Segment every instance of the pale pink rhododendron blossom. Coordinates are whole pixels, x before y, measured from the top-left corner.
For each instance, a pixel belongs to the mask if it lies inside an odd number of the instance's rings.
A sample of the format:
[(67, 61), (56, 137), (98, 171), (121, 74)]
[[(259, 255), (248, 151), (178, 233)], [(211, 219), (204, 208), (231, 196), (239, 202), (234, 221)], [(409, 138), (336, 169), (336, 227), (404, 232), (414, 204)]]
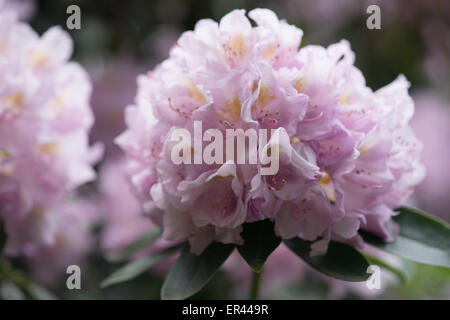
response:
[[(269, 219), (274, 221), (276, 235), (286, 239), (297, 237), (313, 242), (311, 254), (325, 254), (330, 240), (344, 241), (361, 247), (364, 243), (358, 233), (359, 229), (368, 230), (389, 241), (395, 238), (398, 228), (391, 220), (393, 209), (404, 201), (425, 173), (419, 161), (421, 145), (407, 125), (414, 112), (413, 102), (408, 93), (409, 84), (403, 75), (387, 86), (375, 92), (366, 86), (364, 76), (354, 65), (354, 54), (346, 40), (326, 47), (309, 45), (299, 50), (302, 34), (301, 30), (281, 20), (270, 10), (257, 9), (249, 12), (249, 17), (257, 24), (254, 28), (243, 10), (235, 10), (223, 17), (219, 23), (209, 20), (200, 20), (193, 31), (184, 32), (171, 50), (170, 57), (151, 72), (138, 78), (138, 91), (135, 104), (126, 108), (127, 130), (116, 139), (128, 156), (131, 169), (129, 177), (146, 213), (163, 229), (163, 237), (172, 240), (189, 240), (192, 252), (199, 254), (213, 241), (242, 244), (243, 223)], [(175, 164), (170, 157), (174, 142), (170, 134), (179, 127), (193, 132), (194, 121), (201, 121), (203, 130), (216, 129), (225, 137), (225, 129), (269, 129), (274, 129), (279, 136), (279, 143), (269, 142), (260, 149), (279, 152), (279, 171), (273, 175), (261, 175), (262, 164), (237, 164), (236, 159), (225, 163)], [(185, 148), (192, 151), (192, 159), (199, 151), (193, 143)], [(201, 141), (204, 150), (211, 142)]]
[(15, 12), (0, 9), (0, 214), (5, 223), (6, 231), (8, 235), (7, 252), (11, 254), (21, 253), (28, 244), (51, 245), (55, 240), (58, 222), (58, 217), (53, 208), (66, 200), (69, 193), (82, 184), (95, 178), (95, 172), (91, 165), (102, 155), (100, 146), (89, 147), (88, 133), (94, 119), (89, 104), (91, 89), (90, 79), (80, 65), (68, 61), (72, 51), (72, 42), (68, 34), (59, 27), (52, 27), (40, 37), (28, 24), (19, 22)]

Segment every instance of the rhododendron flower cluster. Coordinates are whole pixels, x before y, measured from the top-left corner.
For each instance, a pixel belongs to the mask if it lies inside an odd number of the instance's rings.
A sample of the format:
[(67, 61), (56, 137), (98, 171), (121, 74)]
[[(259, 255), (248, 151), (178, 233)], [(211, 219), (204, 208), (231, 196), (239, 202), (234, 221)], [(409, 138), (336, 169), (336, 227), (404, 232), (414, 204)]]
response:
[[(389, 85), (374, 92), (366, 86), (364, 76), (354, 65), (354, 55), (347, 40), (325, 47), (310, 45), (299, 49), (302, 36), (301, 30), (281, 20), (270, 10), (257, 9), (249, 12), (249, 17), (257, 24), (254, 28), (243, 10), (235, 10), (223, 17), (219, 23), (209, 20), (200, 20), (193, 31), (185, 32), (171, 50), (170, 56), (153, 71), (139, 77), (136, 103), (126, 108), (127, 130), (116, 140), (128, 155), (131, 181), (148, 215), (163, 228), (163, 236), (170, 240), (188, 240), (194, 253), (199, 254), (213, 241), (242, 244), (242, 224), (267, 219), (273, 220), (276, 234), (285, 239), (299, 237), (312, 242), (311, 255), (324, 254), (331, 239), (360, 246), (364, 244), (358, 233), (359, 229), (368, 230), (389, 241), (394, 239), (398, 228), (391, 220), (395, 208), (410, 194), (425, 172), (419, 160), (421, 145), (407, 125), (414, 112), (413, 102), (408, 93), (409, 82), (401, 75)], [(268, 152), (279, 151), (279, 171), (272, 175), (260, 175), (262, 164), (239, 164), (235, 159), (222, 164), (175, 164), (170, 157), (175, 142), (170, 139), (172, 130), (182, 127), (192, 133), (194, 121), (201, 121), (203, 130), (216, 129), (224, 134), (227, 129), (274, 129), (279, 138), (277, 143), (269, 139), (266, 146), (259, 146)], [(193, 144), (185, 146), (194, 156), (198, 151)]]
[(89, 148), (88, 132), (93, 122), (93, 117), (89, 103), (91, 85), (87, 75), (80, 65), (68, 61), (72, 51), (72, 42), (69, 36), (58, 27), (51, 28), (40, 37), (27, 24), (19, 22), (14, 12), (7, 10), (0, 10), (0, 214), (5, 223), (8, 236), (7, 252), (12, 253), (19, 253), (29, 245), (52, 244), (55, 240), (57, 213), (52, 208), (66, 199), (69, 193), (82, 184), (93, 179), (96, 175), (91, 166), (101, 153), (100, 147)]

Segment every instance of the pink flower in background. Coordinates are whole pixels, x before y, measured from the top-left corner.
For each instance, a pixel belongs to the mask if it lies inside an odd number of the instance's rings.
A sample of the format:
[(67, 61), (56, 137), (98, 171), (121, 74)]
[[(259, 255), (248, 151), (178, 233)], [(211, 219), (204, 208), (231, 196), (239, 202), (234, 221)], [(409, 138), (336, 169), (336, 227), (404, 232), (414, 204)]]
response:
[(0, 10), (7, 10), (14, 11), (17, 15), (19, 19), (23, 21), (27, 21), (34, 16), (36, 9), (36, 4), (35, 0), (0, 0)]
[(361, 10), (360, 9), (360, 3), (356, 0), (338, 0), (334, 1), (318, 0), (314, 1), (296, 0), (290, 1), (281, 1), (281, 6), (289, 17), (293, 19), (298, 19), (303, 24), (307, 24), (313, 27), (312, 32), (326, 31), (322, 27), (325, 20), (331, 28), (337, 28), (343, 26), (341, 25), (353, 18), (361, 12), (366, 12)]
[(129, 183), (125, 179), (125, 166), (123, 160), (111, 160), (103, 163), (99, 176), (99, 181), (100, 201), (98, 210), (104, 221), (104, 224), (101, 241), (101, 247), (106, 251), (113, 252), (121, 249), (133, 242), (154, 226), (149, 219), (143, 216), (141, 206), (137, 199), (131, 192)]
[(424, 144), (424, 149), (422, 153), (422, 159), (427, 171), (427, 176), (417, 188), (414, 198), (422, 208), (440, 216), (448, 221), (450, 220), (450, 216), (448, 209), (450, 202), (448, 195), (448, 191), (450, 188), (450, 168), (449, 163), (450, 157), (450, 153), (448, 137), (450, 137), (450, 105), (449, 101), (433, 92), (421, 92), (415, 96), (416, 108), (416, 113), (412, 120), (411, 124), (418, 136)]
[[(95, 204), (87, 199), (80, 199), (78, 200), (70, 200), (52, 208), (49, 212), (42, 213), (52, 218), (52, 233), (53, 239), (49, 244), (31, 243), (27, 243), (24, 247), (24, 255), (30, 268), (33, 278), (45, 285), (50, 286), (56, 285), (61, 275), (64, 275), (68, 266), (73, 265), (83, 266), (87, 255), (95, 245), (91, 228), (98, 218)], [(27, 227), (34, 226), (31, 222)]]
[[(450, 46), (447, 40), (450, 36), (450, 32), (448, 20), (432, 18), (428, 18), (422, 23), (420, 32), (426, 47), (426, 54), (424, 64), (425, 70), (429, 78), (435, 85), (435, 87), (444, 89), (442, 91), (448, 91), (448, 87), (450, 83), (450, 77), (448, 72), (446, 72), (450, 67)], [(442, 2), (437, 2), (432, 4), (436, 11), (441, 12), (450, 12), (450, 5), (447, 0)]]
[(124, 110), (126, 104), (133, 100), (137, 88), (136, 77), (145, 65), (137, 63), (130, 58), (122, 57), (111, 61), (101, 68), (94, 64), (87, 68), (93, 80), (93, 87), (91, 104), (95, 119), (90, 136), (93, 141), (99, 141), (104, 144), (106, 151), (106, 157), (114, 157), (121, 153), (118, 147), (113, 142), (115, 137), (125, 129)]
[[(129, 177), (147, 213), (163, 230), (164, 239), (179, 241), (188, 240), (194, 253), (200, 253), (213, 241), (241, 244), (242, 223), (267, 219), (274, 221), (276, 233), (283, 238), (297, 237), (313, 241), (312, 254), (324, 254), (331, 239), (363, 245), (357, 231), (361, 228), (374, 232), (388, 241), (394, 239), (397, 230), (390, 218), (394, 213), (393, 208), (401, 204), (423, 177), (424, 171), (419, 161), (421, 145), (407, 125), (414, 112), (413, 102), (408, 93), (409, 82), (402, 76), (387, 86), (375, 92), (366, 86), (364, 77), (354, 65), (354, 54), (345, 40), (327, 47), (307, 46), (298, 51), (303, 31), (277, 18), (271, 10), (255, 9), (248, 14), (257, 24), (253, 28), (243, 10), (235, 10), (223, 17), (219, 23), (209, 20), (200, 20), (193, 31), (184, 32), (170, 53), (170, 57), (150, 73), (139, 77), (136, 104), (126, 108), (127, 130), (116, 139), (127, 155), (131, 169)], [(214, 129), (224, 136), (226, 129), (274, 129), (280, 135), (279, 143), (269, 138), (262, 150), (279, 150), (280, 167), (277, 174), (261, 175), (262, 164), (237, 164), (236, 158), (223, 164), (174, 164), (170, 154), (175, 143), (170, 137), (174, 129), (183, 128), (193, 133), (195, 121), (202, 121), (203, 130)], [(198, 151), (195, 142), (184, 147), (195, 155)], [(208, 143), (201, 141), (204, 150)]]
[[(117, 158), (105, 161), (102, 165), (99, 176), (99, 189), (100, 195), (96, 202), (96, 208), (97, 214), (103, 223), (100, 241), (100, 245), (102, 250), (107, 253), (115, 253), (136, 241), (147, 232), (156, 228), (149, 218), (144, 216), (141, 204), (132, 192), (130, 183), (126, 180), (125, 175), (128, 169), (127, 164), (123, 159)], [(134, 259), (165, 249), (175, 243), (159, 238), (154, 243), (131, 256), (130, 259)], [(173, 262), (174, 257), (157, 264), (152, 270), (165, 275)]]
[(101, 156), (101, 146), (89, 147), (88, 133), (93, 121), (93, 117), (89, 102), (91, 86), (88, 76), (81, 66), (68, 60), (72, 51), (72, 42), (68, 35), (58, 27), (53, 27), (40, 37), (27, 24), (18, 22), (15, 12), (7, 10), (0, 10), (0, 196), (0, 213), (5, 221), (8, 238), (7, 252), (12, 253), (20, 253), (29, 242), (49, 245), (54, 241), (57, 228), (54, 225), (53, 208), (65, 201), (68, 194), (80, 185), (95, 178), (95, 173), (91, 165)]

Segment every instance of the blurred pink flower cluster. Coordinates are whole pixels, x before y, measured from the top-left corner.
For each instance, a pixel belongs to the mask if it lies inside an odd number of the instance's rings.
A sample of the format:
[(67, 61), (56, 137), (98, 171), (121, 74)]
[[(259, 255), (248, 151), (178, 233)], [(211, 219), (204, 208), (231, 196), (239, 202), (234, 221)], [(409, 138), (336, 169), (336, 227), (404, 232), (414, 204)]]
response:
[(120, 159), (118, 160), (109, 160), (102, 165), (99, 176), (99, 188), (100, 194), (97, 209), (104, 220), (104, 224), (101, 241), (101, 246), (104, 251), (109, 252), (113, 252), (122, 249), (137, 239), (154, 226), (150, 220), (142, 215), (142, 211), (139, 203), (130, 190), (129, 184), (125, 179), (125, 170), (124, 161)]
[[(137, 240), (146, 233), (157, 228), (148, 217), (143, 215), (140, 203), (132, 192), (129, 182), (126, 178), (127, 164), (123, 158), (110, 159), (103, 163), (99, 175), (99, 194), (94, 201), (95, 205), (96, 215), (103, 221), (103, 226), (101, 234), (100, 245), (103, 252), (108, 253), (116, 253)], [(168, 247), (174, 244), (159, 237), (155, 242), (130, 256), (129, 259), (132, 260), (158, 251)], [(152, 271), (162, 274), (166, 274), (173, 260), (173, 256), (172, 258), (158, 264)]]
[[(56, 285), (60, 275), (64, 273), (69, 265), (76, 265), (80, 266), (84, 265), (87, 254), (91, 251), (94, 246), (94, 239), (91, 235), (93, 223), (97, 222), (98, 216), (97, 207), (88, 199), (80, 199), (78, 200), (68, 200), (50, 208), (45, 213), (51, 220), (51, 227), (42, 225), (51, 236), (51, 242), (46, 244), (34, 243), (28, 243), (23, 250), (25, 255), (27, 264), (30, 269), (33, 278), (43, 284), (48, 286), (52, 286)], [(32, 224), (28, 224), (28, 228), (37, 227)]]
[(86, 182), (94, 179), (96, 174), (91, 165), (101, 156), (101, 145), (89, 147), (88, 134), (93, 122), (93, 115), (89, 104), (91, 84), (87, 74), (83, 68), (76, 63), (68, 61), (72, 52), (72, 42), (68, 34), (58, 27), (51, 28), (40, 37), (28, 24), (19, 22), (15, 12), (5, 9), (0, 12), (0, 214), (5, 223), (8, 236), (7, 254), (24, 254), (37, 251), (39, 246), (59, 245), (59, 234), (68, 235), (64, 230), (73, 227), (71, 209), (64, 207), (64, 203), (75, 189)]
[(421, 158), (426, 168), (427, 176), (417, 188), (412, 200), (421, 208), (439, 216), (445, 220), (450, 221), (450, 214), (448, 210), (450, 203), (448, 192), (450, 188), (450, 167), (449, 165), (450, 153), (448, 137), (450, 137), (450, 102), (445, 97), (441, 96), (435, 91), (423, 91), (416, 94), (414, 98), (416, 105), (416, 113), (412, 120), (411, 125), (424, 146)]
[[(302, 36), (301, 30), (278, 19), (271, 10), (255, 9), (248, 14), (257, 25), (253, 28), (243, 10), (234, 10), (217, 23), (211, 20), (200, 20), (193, 31), (185, 32), (172, 49), (169, 57), (152, 72), (139, 77), (136, 104), (126, 108), (127, 130), (116, 139), (129, 158), (129, 178), (146, 212), (163, 230), (164, 238), (177, 241), (188, 240), (194, 253), (200, 253), (213, 241), (242, 244), (242, 223), (270, 219), (275, 222), (275, 232), (283, 238), (297, 237), (312, 241), (312, 254), (324, 254), (331, 239), (364, 245), (358, 233), (359, 228), (371, 231), (388, 240), (392, 240), (398, 230), (391, 220), (393, 208), (401, 204), (423, 177), (425, 171), (419, 160), (421, 144), (415, 137), (408, 123), (414, 112), (413, 102), (408, 93), (409, 84), (402, 75), (387, 86), (375, 92), (366, 86), (364, 77), (354, 65), (354, 54), (345, 40), (328, 47), (308, 46), (298, 50)], [(170, 158), (173, 145), (169, 133), (175, 128), (183, 128), (193, 132), (193, 121), (202, 121), (203, 130), (216, 129), (223, 133), (228, 129), (275, 129), (280, 138), (277, 144), (270, 140), (264, 148), (279, 151), (280, 168), (277, 174), (266, 176), (260, 174), (261, 165), (238, 164), (234, 161), (223, 164), (174, 164)], [(190, 144), (189, 149), (195, 154), (196, 150)]]

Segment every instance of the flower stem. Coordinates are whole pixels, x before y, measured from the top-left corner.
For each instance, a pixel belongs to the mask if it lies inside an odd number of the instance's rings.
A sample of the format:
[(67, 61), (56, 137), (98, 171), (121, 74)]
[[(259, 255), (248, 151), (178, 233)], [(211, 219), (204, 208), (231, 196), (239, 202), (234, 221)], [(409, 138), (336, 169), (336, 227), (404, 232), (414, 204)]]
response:
[(251, 287), (250, 295), (249, 299), (252, 300), (258, 300), (259, 296), (259, 291), (261, 279), (261, 276), (262, 272), (260, 271), (259, 273), (255, 272), (253, 272), (253, 277)]

